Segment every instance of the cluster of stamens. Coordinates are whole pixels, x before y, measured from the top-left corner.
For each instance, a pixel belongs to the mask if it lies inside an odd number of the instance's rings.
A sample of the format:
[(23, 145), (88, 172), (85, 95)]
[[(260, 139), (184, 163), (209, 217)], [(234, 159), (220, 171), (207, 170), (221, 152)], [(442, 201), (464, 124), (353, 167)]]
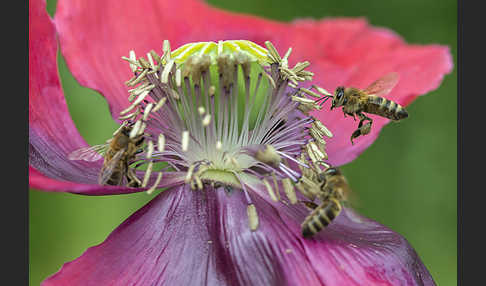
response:
[[(310, 115), (311, 111), (322, 108), (315, 99), (330, 95), (323, 89), (312, 85), (310, 89), (299, 87), (301, 83), (312, 79), (313, 73), (305, 70), (311, 63), (302, 61), (290, 69), (288, 61), (292, 48), (282, 58), (270, 42), (266, 42), (267, 50), (249, 41), (226, 41), (189, 44), (171, 52), (169, 41), (164, 41), (162, 57), (152, 50), (145, 58), (137, 58), (133, 50), (126, 58), (134, 75), (128, 82), (130, 106), (121, 112), (119, 119), (132, 126), (130, 138), (143, 135), (146, 143), (131, 168), (147, 165), (141, 185), (146, 188), (151, 181), (148, 193), (152, 193), (162, 180), (162, 173), (172, 171), (185, 173), (184, 182), (194, 190), (203, 190), (207, 184), (216, 188), (220, 186), (243, 190), (247, 199), (249, 223), (251, 230), (258, 228), (258, 216), (251, 198), (251, 191), (259, 186), (267, 190), (270, 199), (287, 203), (280, 193), (282, 189), (291, 205), (297, 203), (300, 195), (313, 199), (319, 191), (320, 185), (317, 174), (328, 167), (325, 137), (332, 137), (332, 133), (318, 120)], [(158, 171), (154, 171), (154, 165), (164, 161), (167, 165)]]

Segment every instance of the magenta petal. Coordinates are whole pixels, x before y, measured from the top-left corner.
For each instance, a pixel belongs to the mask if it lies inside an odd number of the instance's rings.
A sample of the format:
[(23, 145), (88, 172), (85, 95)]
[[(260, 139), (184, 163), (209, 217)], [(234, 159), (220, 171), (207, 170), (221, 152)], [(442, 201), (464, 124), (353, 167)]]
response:
[[(120, 56), (127, 56), (132, 49), (141, 56), (152, 49), (160, 51), (163, 40), (170, 39), (173, 49), (188, 42), (213, 40), (244, 39), (263, 45), (266, 40), (271, 40), (280, 52), (284, 53), (290, 47), (294, 47), (290, 63), (307, 60), (311, 62), (311, 69), (315, 74), (315, 83), (331, 91), (339, 85), (352, 85), (362, 88), (391, 70), (400, 73), (401, 81), (388, 97), (406, 105), (418, 96), (437, 88), (444, 75), (452, 70), (452, 60), (449, 50), (442, 46), (420, 46), (408, 45), (398, 36), (389, 30), (369, 26), (365, 20), (341, 18), (320, 20), (299, 20), (289, 24), (241, 14), (227, 12), (211, 7), (200, 1), (191, 0), (177, 1), (154, 0), (136, 1), (90, 1), (74, 2), (60, 0), (55, 18), (63, 53), (72, 72), (82, 84), (100, 91), (108, 99), (113, 116), (128, 105), (124, 83), (131, 75), (127, 64), (120, 60)], [(350, 136), (357, 126), (354, 121), (343, 117), (342, 112), (338, 110), (332, 112), (315, 112), (314, 115), (321, 119), (336, 135), (327, 145), (331, 164), (340, 165), (351, 161), (375, 140), (382, 127), (388, 120), (377, 118), (371, 134), (358, 139), (353, 147), (350, 143)]]
[(295, 206), (279, 211), (257, 195), (252, 195), (253, 202), (256, 206), (260, 220), (260, 225), (257, 231), (252, 232), (248, 227), (246, 211), (247, 204), (242, 191), (236, 190), (229, 193), (223, 189), (206, 189), (202, 191), (192, 191), (186, 186), (165, 191), (119, 226), (102, 244), (88, 249), (81, 257), (64, 265), (60, 271), (46, 280), (42, 285), (288, 285), (434, 285), (429, 274), (409, 244), (400, 236), (375, 222), (359, 217), (351, 212), (342, 214), (329, 229), (314, 239), (303, 239), (300, 234), (300, 218), (306, 214), (303, 209)]
[[(100, 167), (100, 163), (74, 162), (69, 162), (66, 157), (69, 152), (82, 146), (86, 146), (85, 142), (77, 131), (70, 117), (62, 91), (58, 77), (56, 57), (57, 53), (57, 43), (54, 26), (46, 11), (45, 1), (29, 1), (29, 164), (43, 174), (55, 180), (62, 180), (88, 184), (96, 184), (96, 174)], [(48, 185), (36, 184), (36, 188), (48, 189), (54, 185)], [(75, 189), (77, 184), (70, 184)]]
[[(57, 65), (57, 43), (54, 26), (47, 13), (44, 1), (29, 1), (29, 166), (29, 185), (33, 188), (50, 191), (70, 192), (91, 195), (97, 195), (131, 193), (144, 190), (124, 187), (101, 186), (97, 184), (97, 177), (102, 164), (102, 160), (95, 162), (71, 161), (66, 158), (69, 153), (79, 148), (87, 145), (78, 132), (69, 114), (58, 76)], [(164, 177), (163, 186), (169, 186), (180, 182), (178, 173)]]
[(58, 273), (44, 281), (43, 285), (204, 285), (233, 285), (237, 284), (233, 273), (228, 273), (226, 269), (231, 269), (231, 263), (225, 255), (226, 251), (218, 236), (219, 231), (218, 224), (219, 211), (213, 195), (210, 200), (201, 192), (196, 192), (186, 188), (182, 187), (163, 192), (148, 204), (134, 214), (122, 224), (100, 245), (90, 248), (80, 257), (72, 262), (66, 263)]
[(355, 285), (435, 285), (434, 281), (414, 250), (406, 240), (396, 233), (372, 220), (360, 216), (347, 208), (336, 220), (334, 224), (324, 233), (319, 234), (315, 239), (307, 240), (304, 244), (307, 254), (318, 274), (326, 286)]
[(304, 239), (301, 235), (301, 223), (309, 211), (295, 204), (285, 208), (281, 203), (270, 202), (266, 199), (254, 199), (260, 219), (260, 229), (252, 234), (248, 229), (246, 217), (246, 207), (242, 193), (227, 198), (226, 211), (222, 211), (224, 223), (223, 234), (230, 242), (231, 257), (236, 261), (235, 265), (241, 267), (243, 285), (282, 285), (282, 278), (290, 285), (324, 285), (328, 286), (355, 285), (435, 285), (429, 273), (413, 249), (405, 239), (396, 233), (372, 220), (362, 217), (347, 208), (329, 228), (311, 239)]
[[(451, 72), (453, 67), (451, 54), (447, 47), (436, 45), (408, 45), (398, 36), (388, 29), (371, 27), (362, 19), (337, 19), (333, 20), (325, 20), (319, 23), (303, 21), (301, 24), (309, 26), (315, 25), (320, 32), (329, 36), (320, 38), (311, 51), (318, 49), (324, 52), (317, 65), (311, 65), (317, 83), (329, 91), (333, 91), (338, 85), (351, 86), (363, 89), (382, 76), (390, 72), (396, 72), (400, 75), (399, 84), (385, 97), (397, 102), (403, 106), (408, 106), (417, 96), (425, 94), (437, 88), (445, 75)], [(329, 155), (329, 162), (334, 165), (340, 165), (350, 162), (368, 147), (377, 137), (382, 128), (390, 120), (374, 115), (369, 116), (374, 119), (371, 133), (355, 140), (355, 144), (351, 145), (350, 136), (357, 127), (357, 123), (351, 117), (344, 118), (341, 108), (329, 111), (330, 101), (324, 105), (323, 111), (316, 111), (312, 114), (320, 119), (333, 133), (334, 137), (328, 140), (327, 151)], [(339, 40), (329, 41), (334, 38)]]
[[(262, 44), (275, 31), (267, 26), (272, 22), (254, 17), (242, 16), (212, 8), (201, 1), (189, 0), (172, 1), (160, 0), (129, 1), (125, 0), (99, 1), (88, 0), (75, 2), (61, 0), (58, 5), (55, 20), (60, 40), (62, 52), (72, 73), (81, 84), (99, 91), (105, 96), (109, 104), (113, 117), (117, 120), (117, 114), (129, 105), (127, 98), (127, 88), (124, 84), (132, 75), (127, 63), (121, 60), (121, 56), (128, 56), (129, 50), (134, 50), (138, 56), (143, 56), (152, 49), (161, 52), (163, 40), (169, 39), (173, 49), (189, 42), (211, 40), (242, 39), (253, 40), (259, 36), (258, 43)], [(268, 36), (261, 34), (265, 32)], [(259, 30), (254, 29), (259, 26)]]

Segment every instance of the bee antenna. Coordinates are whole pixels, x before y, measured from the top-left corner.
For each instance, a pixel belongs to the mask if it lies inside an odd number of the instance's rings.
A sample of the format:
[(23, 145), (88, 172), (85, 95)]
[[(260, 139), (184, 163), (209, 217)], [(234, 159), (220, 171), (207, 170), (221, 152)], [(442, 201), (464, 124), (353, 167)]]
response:
[(320, 101), (322, 101), (319, 104), (320, 107), (322, 107), (325, 102), (330, 98), (334, 96), (327, 95), (325, 96), (324, 96), (320, 98), (315, 101), (316, 103)]

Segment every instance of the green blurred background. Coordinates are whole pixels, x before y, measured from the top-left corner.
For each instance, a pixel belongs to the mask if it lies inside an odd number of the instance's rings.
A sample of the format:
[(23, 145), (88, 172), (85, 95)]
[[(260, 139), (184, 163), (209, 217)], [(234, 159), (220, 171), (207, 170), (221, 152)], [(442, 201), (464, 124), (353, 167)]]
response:
[[(457, 273), (457, 116), (457, 74), (455, 70), (446, 76), (440, 88), (418, 99), (408, 107), (410, 117), (401, 123), (399, 129), (391, 125), (385, 127), (377, 141), (356, 160), (342, 168), (360, 201), (356, 208), (363, 214), (380, 222), (405, 236), (419, 254), (439, 286), (456, 285)], [(30, 285), (38, 285), (45, 278), (58, 270), (63, 263), (79, 257), (86, 248), (101, 243), (114, 228), (153, 197), (144, 193), (128, 195), (96, 197), (49, 193), (31, 190), (29, 198), (29, 217)], [(284, 21), (306, 17), (319, 18), (333, 16), (366, 17), (372, 25), (390, 28), (399, 34), (409, 43), (424, 44), (436, 43), (450, 46), (456, 67), (457, 61), (457, 4), (455, 0), (330, 1), (316, 0), (297, 1), (289, 0), (252, 0), (242, 1), (210, 0), (210, 4), (228, 10), (248, 13), (272, 19)], [(61, 58), (59, 64), (61, 78), (68, 106), (78, 130), (90, 144), (101, 144), (117, 126), (110, 116), (106, 102), (97, 92), (79, 86)], [(54, 15), (56, 1), (47, 1), (49, 14)], [(390, 168), (389, 157), (396, 162)]]

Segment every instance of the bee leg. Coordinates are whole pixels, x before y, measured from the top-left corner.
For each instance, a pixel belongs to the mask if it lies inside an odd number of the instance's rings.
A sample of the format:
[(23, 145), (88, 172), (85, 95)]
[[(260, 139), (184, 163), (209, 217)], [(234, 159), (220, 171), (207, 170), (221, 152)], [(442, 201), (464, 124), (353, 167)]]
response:
[[(353, 146), (354, 144), (353, 139), (354, 139), (362, 135), (364, 135), (368, 134), (371, 130), (372, 123), (372, 119), (368, 117), (361, 113), (358, 113), (358, 117), (360, 118), (360, 121), (358, 125), (358, 129), (353, 132), (351, 136), (351, 141)], [(367, 123), (363, 125), (363, 124), (365, 121), (369, 121)]]
[(303, 200), (299, 201), (304, 204), (308, 209), (312, 211), (313, 210), (319, 206), (315, 203), (310, 201), (301, 201)]
[(127, 170), (126, 177), (128, 181), (127, 186), (130, 187), (139, 187), (141, 184), (140, 180), (137, 178), (133, 170), (133, 169), (130, 168)]

